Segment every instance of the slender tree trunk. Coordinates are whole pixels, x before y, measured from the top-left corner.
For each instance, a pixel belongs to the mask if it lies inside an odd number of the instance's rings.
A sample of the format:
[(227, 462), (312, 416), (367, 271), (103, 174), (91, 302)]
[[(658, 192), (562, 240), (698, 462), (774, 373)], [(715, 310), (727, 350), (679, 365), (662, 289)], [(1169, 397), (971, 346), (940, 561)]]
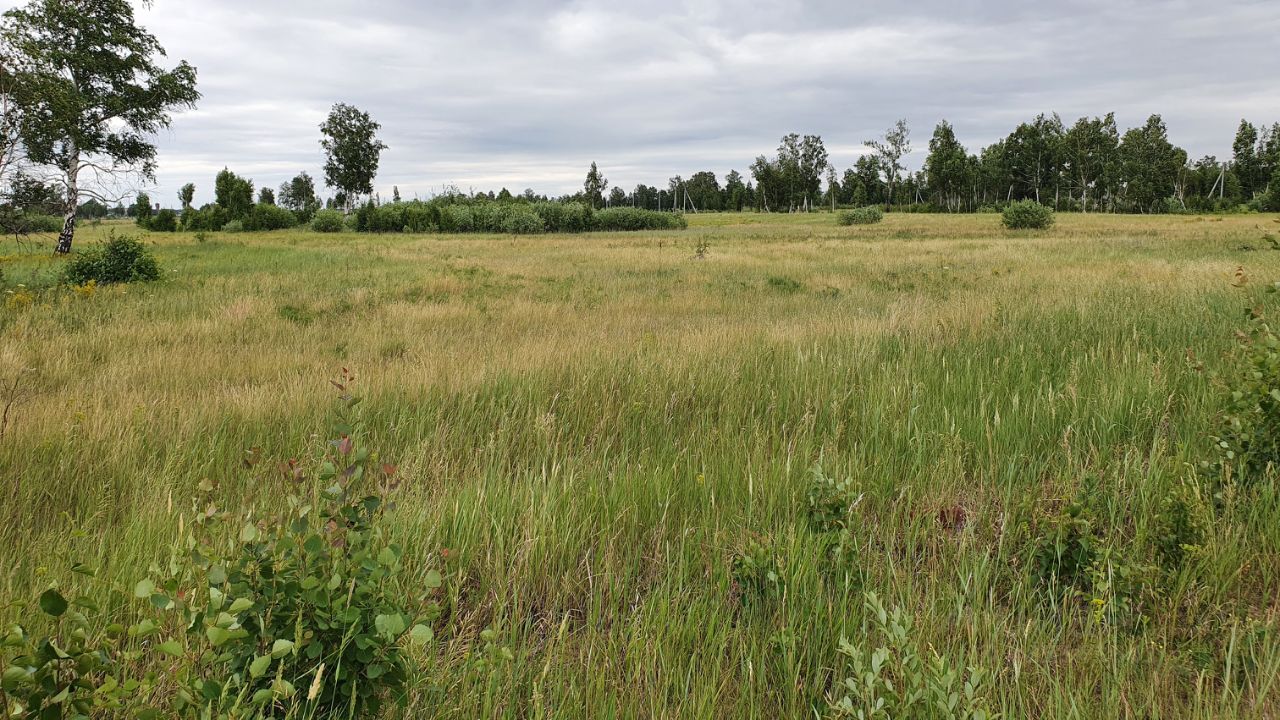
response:
[(60, 233), (56, 247), (56, 252), (62, 254), (71, 252), (75, 229), (78, 206), (78, 187), (79, 153), (72, 151), (67, 162), (66, 173), (66, 192), (63, 227)]

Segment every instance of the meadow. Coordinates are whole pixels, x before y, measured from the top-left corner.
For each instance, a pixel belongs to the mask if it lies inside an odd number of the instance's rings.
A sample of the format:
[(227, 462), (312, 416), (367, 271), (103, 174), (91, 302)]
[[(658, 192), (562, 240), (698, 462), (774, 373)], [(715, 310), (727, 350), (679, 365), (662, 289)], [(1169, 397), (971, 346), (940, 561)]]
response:
[[(413, 654), (408, 717), (820, 717), (845, 694), (851, 664), (840, 643), (880, 645), (867, 593), (913, 620), (908, 643), (923, 655), (985, 670), (988, 706), (1005, 718), (1270, 718), (1280, 714), (1280, 497), (1273, 482), (1197, 506), (1206, 532), (1176, 565), (1159, 560), (1171, 498), (1210, 496), (1203, 469), (1227, 389), (1213, 377), (1240, 374), (1236, 337), (1249, 306), (1280, 306), (1263, 288), (1280, 278), (1276, 215), (1198, 216), (1061, 215), (1050, 231), (1006, 232), (995, 215), (888, 215), (877, 225), (838, 227), (830, 215), (690, 214), (688, 230), (536, 236), (267, 233), (147, 234), (166, 276), (158, 283), (73, 289), (55, 285), (62, 259), (8, 241), (0, 261), (6, 295), (0, 314), (0, 404), (9, 406), (0, 443), (0, 601), (29, 601), (51, 584), (129, 587), (171, 556), (203, 480), (224, 506), (268, 509), (282, 502), (281, 482), (262, 468), (322, 454), (333, 422), (333, 379), (349, 368), (368, 445), (399, 468), (389, 532), (403, 547), (408, 589), (438, 571), (447, 603), (431, 643)], [(1037, 552), (1061, 533), (1070, 506), (1081, 511), (1107, 575), (1072, 595), (1045, 591), (1037, 580)], [(136, 228), (103, 224), (76, 235), (81, 244)], [(133, 598), (122, 597), (100, 610), (107, 617), (136, 617)], [(68, 570), (72, 561), (100, 568), (91, 580)]]

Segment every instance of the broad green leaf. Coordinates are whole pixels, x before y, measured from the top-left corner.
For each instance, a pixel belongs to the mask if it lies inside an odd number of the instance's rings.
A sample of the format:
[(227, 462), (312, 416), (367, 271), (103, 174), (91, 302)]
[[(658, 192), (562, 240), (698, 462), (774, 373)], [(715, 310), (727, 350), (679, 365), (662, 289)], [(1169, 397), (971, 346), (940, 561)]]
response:
[(272, 659), (271, 655), (257, 656), (250, 664), (250, 675), (254, 678), (258, 678), (265, 674), (271, 663)]
[(406, 622), (403, 616), (398, 614), (391, 614), (377, 615), (375, 618), (375, 627), (379, 633), (387, 637), (396, 637), (403, 633), (406, 629)]
[(412, 643), (416, 645), (423, 645), (433, 640), (434, 634), (431, 628), (422, 624), (416, 624), (410, 631), (410, 638)]
[(166, 654), (175, 657), (181, 657), (183, 654), (183, 650), (181, 644), (175, 640), (169, 640), (169, 641), (162, 643), (157, 646), (157, 649)]
[(259, 535), (258, 529), (253, 524), (245, 524), (241, 530), (240, 535), (240, 541), (246, 543), (250, 543), (255, 541)]
[(134, 592), (135, 597), (141, 599), (149, 598), (155, 591), (156, 585), (150, 578), (144, 578), (135, 585)]
[(46, 614), (55, 617), (61, 616), (68, 609), (68, 601), (56, 590), (51, 588), (43, 593), (39, 599), (39, 605), (42, 611)]
[(274, 641), (271, 652), (271, 657), (276, 658), (280, 658), (292, 652), (295, 645), (293, 641), (282, 639)]
[(237, 614), (246, 610), (247, 610), (253, 606), (254, 602), (247, 598), (237, 598), (228, 609), (228, 612), (232, 614)]
[(431, 589), (438, 588), (442, 585), (442, 578), (440, 573), (434, 569), (427, 572), (424, 580), (426, 587)]

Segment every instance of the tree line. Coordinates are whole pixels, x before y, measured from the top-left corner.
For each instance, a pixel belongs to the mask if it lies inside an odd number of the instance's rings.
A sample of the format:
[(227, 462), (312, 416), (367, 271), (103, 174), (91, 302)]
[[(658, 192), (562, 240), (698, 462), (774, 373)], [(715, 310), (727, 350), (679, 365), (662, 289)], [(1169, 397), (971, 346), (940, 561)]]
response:
[[(324, 205), (350, 215), (357, 206), (383, 204), (373, 185), (384, 144), (376, 136), (380, 126), (365, 112), (345, 103), (336, 103), (320, 128), (324, 183), (334, 194), (322, 201), (310, 174), (302, 172), (278, 188), (254, 189), (252, 180), (225, 169), (214, 179), (215, 202), (194, 208), (195, 185), (187, 183), (178, 194), (178, 209), (157, 209), (147, 194), (137, 193), (130, 213), (120, 205), (129, 179), (154, 183), (156, 163), (155, 133), (169, 126), (174, 112), (193, 107), (199, 98), (195, 68), (183, 61), (167, 67), (161, 64), (165, 52), (155, 37), (137, 24), (130, 0), (31, 0), (24, 6), (5, 12), (0, 27), (0, 223), (5, 231), (22, 232), (22, 218), (43, 218), (58, 235), (57, 252), (70, 252), (77, 218), (106, 216), (110, 202), (154, 229), (220, 229), (236, 223), (247, 229), (268, 229), (306, 222)], [(890, 210), (972, 212), (1030, 199), (1061, 211), (1150, 213), (1175, 211), (1280, 210), (1280, 123), (1255, 125), (1242, 119), (1228, 159), (1206, 156), (1191, 162), (1186, 151), (1173, 144), (1159, 114), (1122, 133), (1112, 113), (1067, 124), (1056, 114), (1042, 114), (1015, 127), (1006, 137), (977, 151), (966, 149), (946, 120), (935, 127), (922, 168), (910, 172), (903, 161), (913, 151), (908, 123), (900, 119), (881, 136), (864, 142), (865, 151), (840, 173), (819, 135), (787, 134), (773, 154), (755, 157), (745, 175), (733, 169), (721, 180), (710, 170), (669, 178), (665, 184), (612, 187), (594, 161), (579, 192), (553, 199), (528, 190), (464, 194), (472, 202), (579, 202), (592, 209), (619, 206), (662, 211), (805, 211), (823, 207), (881, 205)], [(452, 187), (444, 195), (459, 198), (464, 195)], [(396, 188), (389, 201), (401, 201)]]

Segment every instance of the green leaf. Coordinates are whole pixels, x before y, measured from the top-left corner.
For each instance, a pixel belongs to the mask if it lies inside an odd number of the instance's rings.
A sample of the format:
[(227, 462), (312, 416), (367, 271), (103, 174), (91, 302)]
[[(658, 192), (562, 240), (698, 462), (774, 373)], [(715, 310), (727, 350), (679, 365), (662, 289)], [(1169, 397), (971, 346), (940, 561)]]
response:
[(254, 603), (253, 601), (247, 598), (237, 598), (228, 609), (228, 612), (232, 614), (237, 614), (253, 607)]
[(155, 591), (155, 584), (150, 578), (144, 578), (135, 585), (134, 592), (134, 597), (141, 599), (149, 598)]
[(254, 693), (250, 702), (254, 705), (261, 705), (271, 700), (273, 694), (271, 689), (263, 689)]
[(229, 630), (220, 627), (214, 626), (209, 626), (206, 630), (206, 635), (212, 646), (216, 648), (221, 646), (231, 639), (231, 634)]
[(377, 556), (378, 563), (387, 567), (393, 567), (399, 560), (399, 554), (391, 547), (389, 546), (382, 549)]
[(183, 649), (180, 643), (175, 640), (170, 640), (157, 646), (157, 649), (164, 653), (173, 657), (181, 657), (183, 654)]
[(271, 652), (271, 657), (276, 658), (280, 658), (292, 652), (295, 645), (293, 641), (282, 639), (274, 641)]
[(160, 610), (166, 610), (172, 608), (174, 604), (168, 596), (162, 593), (155, 593), (150, 596), (150, 602), (153, 607)]
[(158, 626), (150, 619), (144, 619), (129, 629), (128, 633), (131, 637), (140, 638), (144, 638), (159, 632)]
[(271, 655), (257, 656), (252, 662), (249, 669), (251, 677), (258, 678), (265, 674), (271, 663), (272, 659)]
[(68, 607), (68, 601), (56, 590), (51, 588), (43, 593), (39, 599), (39, 605), (42, 611), (46, 614), (54, 617), (58, 617), (65, 613)]
[(241, 530), (240, 535), (240, 541), (244, 543), (250, 543), (255, 541), (259, 535), (258, 529), (253, 524), (245, 524)]
[(432, 589), (439, 588), (442, 584), (442, 578), (440, 573), (434, 569), (427, 572), (424, 582), (427, 588)]
[(392, 638), (396, 637), (403, 633), (407, 627), (404, 617), (400, 614), (385, 614), (375, 616), (375, 627), (379, 633), (387, 637)]
[(422, 624), (416, 624), (410, 631), (410, 636), (411, 642), (415, 645), (423, 645), (433, 640), (434, 634), (431, 628)]

